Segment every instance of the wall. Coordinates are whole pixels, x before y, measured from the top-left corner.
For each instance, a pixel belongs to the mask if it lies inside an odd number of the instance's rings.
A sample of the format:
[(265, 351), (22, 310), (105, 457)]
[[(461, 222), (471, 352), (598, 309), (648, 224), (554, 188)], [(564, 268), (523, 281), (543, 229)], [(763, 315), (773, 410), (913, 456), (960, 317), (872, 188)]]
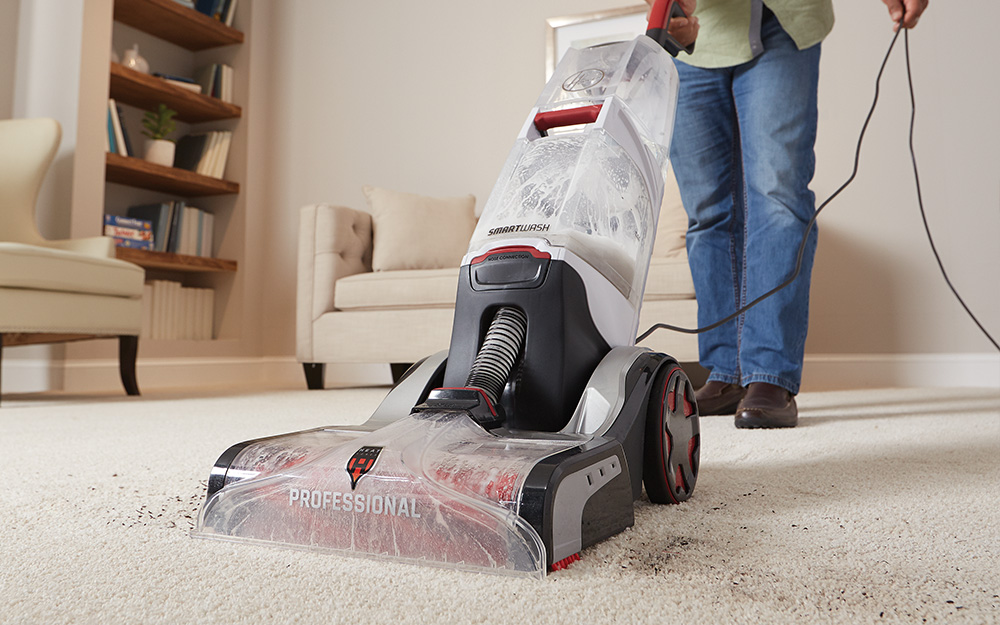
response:
[(36, 207), (36, 217), (41, 233), (48, 238), (65, 238), (69, 236), (73, 171), (79, 87), (79, 70), (81, 43), (83, 35), (83, 3), (65, 3), (60, 0), (37, 0), (20, 3), (15, 71), (15, 85), (12, 117), (52, 117), (59, 121), (62, 128), (62, 141), (42, 187)]
[[(370, 184), (434, 195), (475, 194), (481, 208), (522, 121), (544, 83), (545, 19), (634, 4), (629, 2), (552, 0), (518, 3), (499, 11), (496, 4), (444, 1), (413, 3), (330, 3), (316, 0), (270, 5), (274, 88), (272, 106), (273, 185), (268, 230), (272, 237), (267, 273), (265, 311), (293, 299), (297, 207), (323, 201), (365, 208), (360, 186)], [(888, 354), (888, 363), (913, 357), (940, 371), (933, 354), (959, 354), (958, 362), (977, 372), (985, 365), (986, 384), (1000, 384), (1000, 368), (988, 345), (955, 302), (939, 276), (920, 224), (907, 147), (909, 105), (900, 37), (883, 79), (880, 104), (866, 137), (858, 179), (822, 214), (820, 245), (815, 272), (808, 355), (816, 371), (828, 372), (831, 361), (847, 363)], [(915, 141), (921, 168), (923, 197), (940, 252), (955, 283), (984, 324), (1000, 335), (1000, 292), (992, 275), (1000, 266), (1000, 191), (998, 187), (1000, 122), (995, 113), (1000, 83), (985, 78), (976, 61), (993, 58), (991, 26), (1000, 16), (1000, 7), (986, 0), (972, 0), (957, 10), (933, 3), (918, 28), (911, 33), (911, 51), (919, 111)], [(833, 192), (850, 174), (856, 140), (873, 95), (874, 77), (893, 33), (883, 3), (873, 1), (836, 4), (838, 24), (823, 46), (817, 174), (813, 186), (819, 202)], [(286, 354), (295, 350), (292, 317), (284, 310), (269, 317), (283, 320), (265, 340), (265, 353)]]
[(15, 65), (18, 37), (18, 24), (19, 0), (0, 0), (0, 119), (12, 118), (14, 91)]
[[(246, 292), (241, 306), (243, 336), (202, 355), (164, 349), (153, 367), (225, 358), (195, 371), (234, 369), (233, 362), (258, 360), (285, 373), (294, 368), (294, 286), (298, 207), (311, 202), (330, 202), (365, 208), (360, 186), (370, 184), (431, 195), (475, 194), (481, 209), (520, 126), (544, 83), (545, 19), (635, 4), (618, 0), (520, 0), (498, 9), (496, 4), (449, 1), (354, 3), (301, 0), (274, 3), (243, 0), (254, 18), (248, 32), (250, 75), (247, 110), (246, 243), (253, 254), (240, 269)], [(823, 214), (812, 302), (812, 329), (807, 348), (807, 387), (852, 370), (856, 385), (894, 368), (900, 382), (934, 383), (936, 371), (970, 383), (1000, 385), (1000, 363), (954, 301), (937, 272), (919, 222), (906, 144), (909, 109), (900, 39), (883, 81), (880, 106), (868, 131), (858, 178)], [(997, 80), (982, 78), (981, 61), (993, 57), (989, 27), (1000, 15), (1000, 6), (985, 0), (968, 0), (958, 11), (934, 3), (912, 36), (914, 81), (920, 108), (915, 139), (929, 221), (955, 284), (993, 334), (1000, 334), (1000, 292), (992, 275), (1000, 266), (1000, 189), (998, 185), (1000, 124), (994, 113), (1000, 90)], [(112, 0), (87, 0), (66, 15), (61, 0), (0, 0), (0, 17), (16, 16), (18, 28), (0, 18), (0, 113), (62, 115), (64, 150), (74, 137), (76, 86), (52, 73), (78, 54), (98, 56), (106, 34), (80, 42), (79, 31)], [(823, 46), (816, 194), (821, 201), (849, 175), (857, 135), (873, 94), (874, 77), (892, 34), (882, 2), (872, 1), (837, 4), (838, 25)], [(107, 385), (116, 390), (112, 344), (69, 345), (70, 361), (105, 361)], [(104, 81), (106, 61), (92, 58), (81, 71), (97, 67)], [(106, 93), (106, 85), (83, 84), (79, 92), (94, 93)], [(64, 219), (52, 223), (50, 237), (71, 223)], [(50, 192), (69, 194), (74, 185), (65, 181)], [(41, 84), (66, 96), (42, 96)], [(84, 201), (82, 180), (73, 200)], [(17, 360), (20, 348), (8, 351)]]

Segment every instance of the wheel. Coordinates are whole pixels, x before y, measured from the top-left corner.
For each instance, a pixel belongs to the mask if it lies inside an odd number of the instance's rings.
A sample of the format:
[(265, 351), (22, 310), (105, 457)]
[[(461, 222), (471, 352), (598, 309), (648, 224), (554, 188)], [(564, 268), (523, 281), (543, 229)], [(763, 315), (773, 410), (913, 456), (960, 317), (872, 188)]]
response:
[(647, 411), (643, 474), (643, 481), (650, 501), (661, 504), (679, 503), (689, 498), (695, 486), (699, 467), (700, 443), (699, 417), (693, 389), (689, 379), (680, 366), (669, 358), (660, 369), (654, 382)]

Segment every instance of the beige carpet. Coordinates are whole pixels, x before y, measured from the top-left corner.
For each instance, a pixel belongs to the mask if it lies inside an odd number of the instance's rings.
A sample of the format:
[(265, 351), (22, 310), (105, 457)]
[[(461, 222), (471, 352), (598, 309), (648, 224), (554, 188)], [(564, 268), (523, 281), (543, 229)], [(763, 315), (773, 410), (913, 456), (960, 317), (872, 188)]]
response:
[(995, 390), (891, 390), (802, 394), (800, 428), (787, 431), (736, 431), (728, 417), (702, 419), (702, 472), (693, 498), (682, 506), (661, 507), (639, 502), (635, 528), (584, 552), (582, 561), (540, 582), (188, 538), (212, 463), (228, 445), (248, 438), (323, 425), (360, 421), (377, 405), (386, 389), (353, 390), (223, 392), (193, 396), (160, 392), (137, 398), (113, 396), (5, 396), (0, 411), (0, 623), (695, 623), (987, 623), (1000, 621), (1000, 394)]

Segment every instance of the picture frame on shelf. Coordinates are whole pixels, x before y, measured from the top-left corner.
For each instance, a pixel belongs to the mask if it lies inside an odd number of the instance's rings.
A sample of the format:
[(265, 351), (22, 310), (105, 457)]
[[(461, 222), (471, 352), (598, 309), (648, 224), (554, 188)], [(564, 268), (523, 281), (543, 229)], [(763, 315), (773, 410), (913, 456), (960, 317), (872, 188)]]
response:
[(628, 7), (610, 9), (576, 15), (546, 19), (546, 81), (551, 77), (557, 64), (569, 48), (579, 48), (606, 43), (632, 40), (637, 36), (646, 32), (649, 5), (641, 4)]

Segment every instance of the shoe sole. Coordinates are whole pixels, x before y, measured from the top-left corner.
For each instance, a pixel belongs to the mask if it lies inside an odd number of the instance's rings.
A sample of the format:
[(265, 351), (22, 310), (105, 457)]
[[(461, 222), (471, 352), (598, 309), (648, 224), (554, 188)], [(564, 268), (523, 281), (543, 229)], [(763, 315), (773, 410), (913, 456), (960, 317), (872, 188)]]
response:
[(758, 414), (749, 414), (743, 413), (735, 416), (734, 423), (736, 428), (743, 429), (769, 429), (792, 428), (796, 427), (798, 420), (797, 415), (790, 418), (780, 419)]

